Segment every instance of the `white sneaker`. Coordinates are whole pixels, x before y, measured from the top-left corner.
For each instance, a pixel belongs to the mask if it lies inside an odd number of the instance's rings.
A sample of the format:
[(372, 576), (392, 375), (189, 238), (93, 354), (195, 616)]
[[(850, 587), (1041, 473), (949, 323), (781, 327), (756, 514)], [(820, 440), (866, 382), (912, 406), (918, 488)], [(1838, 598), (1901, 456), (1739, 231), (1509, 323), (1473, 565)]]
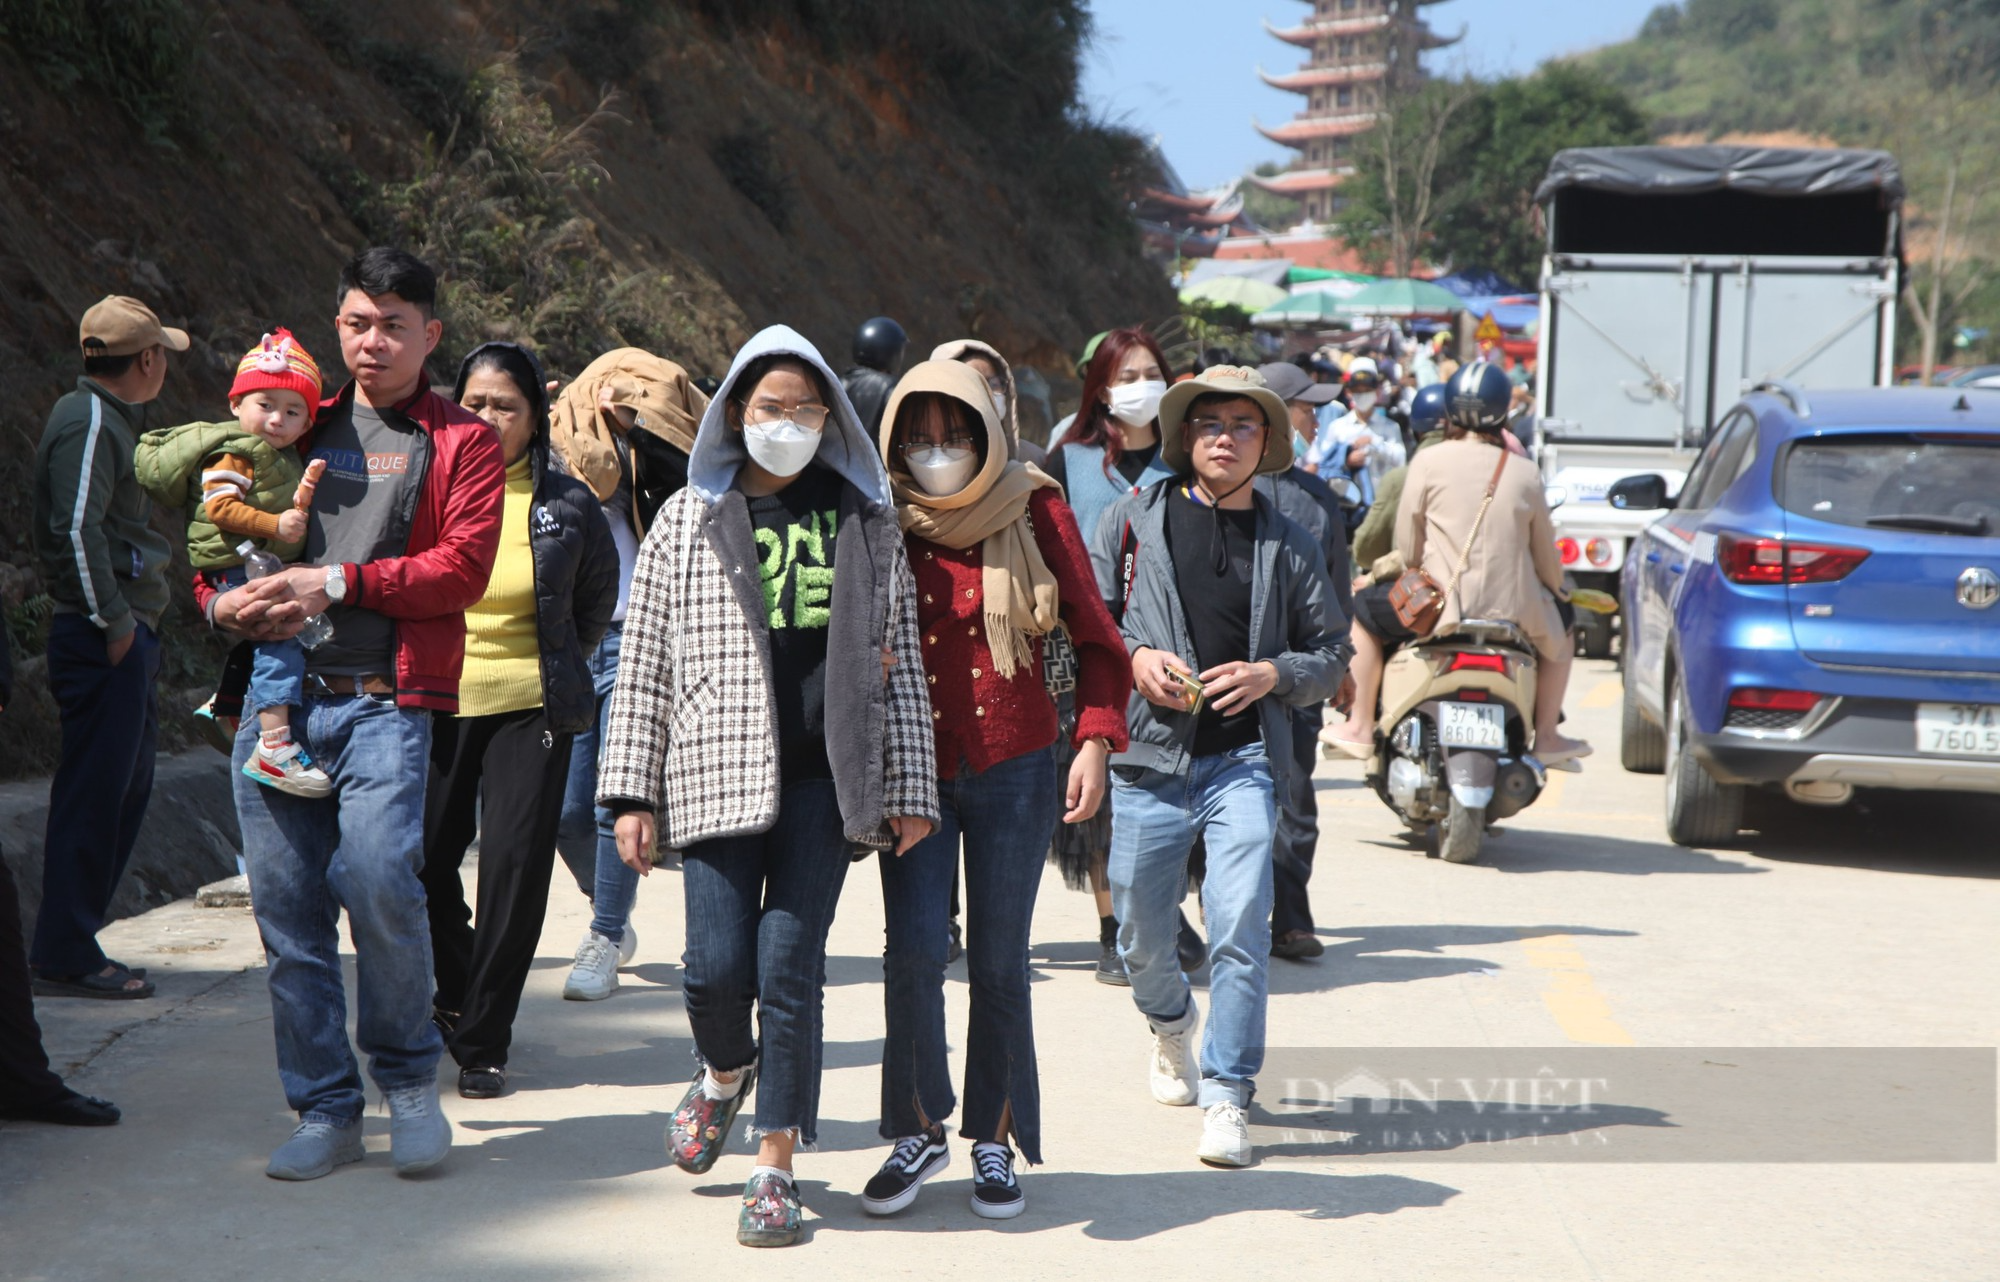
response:
[(1200, 1017), (1194, 998), (1190, 994), (1188, 1022), (1184, 1030), (1177, 1033), (1156, 1033), (1149, 1064), (1150, 1085), (1153, 1096), (1160, 1103), (1172, 1106), (1192, 1105), (1197, 1097), (1200, 1074), (1195, 1055), (1196, 1038)]
[[(564, 985), (562, 996), (566, 1001), (598, 1001), (609, 997), (618, 987), (617, 967), (619, 963), (619, 947), (606, 937), (592, 932), (587, 934), (577, 947), (573, 967)], [(625, 937), (632, 938), (629, 926)]]
[(1196, 1154), (1202, 1162), (1213, 1166), (1237, 1168), (1250, 1166), (1252, 1158), (1252, 1149), (1245, 1109), (1235, 1103), (1225, 1101), (1210, 1105), (1206, 1111), (1202, 1139)]
[(628, 921), (624, 928), (618, 949), (618, 964), (621, 968), (630, 965), (636, 953), (637, 945), (636, 928)]

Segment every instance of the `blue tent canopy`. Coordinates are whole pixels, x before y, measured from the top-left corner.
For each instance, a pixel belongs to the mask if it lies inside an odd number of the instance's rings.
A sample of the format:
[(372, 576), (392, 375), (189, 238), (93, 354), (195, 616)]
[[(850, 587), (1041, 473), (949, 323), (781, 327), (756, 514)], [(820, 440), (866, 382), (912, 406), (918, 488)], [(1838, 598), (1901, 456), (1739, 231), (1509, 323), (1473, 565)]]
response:
[(1468, 299), (1525, 293), (1520, 287), (1499, 276), (1495, 271), (1482, 268), (1467, 268), (1435, 279), (1430, 282)]
[(1494, 296), (1470, 296), (1463, 300), (1468, 313), (1477, 318), (1491, 314), (1503, 330), (1519, 331), (1533, 324), (1539, 317), (1539, 302), (1535, 295), (1503, 294)]

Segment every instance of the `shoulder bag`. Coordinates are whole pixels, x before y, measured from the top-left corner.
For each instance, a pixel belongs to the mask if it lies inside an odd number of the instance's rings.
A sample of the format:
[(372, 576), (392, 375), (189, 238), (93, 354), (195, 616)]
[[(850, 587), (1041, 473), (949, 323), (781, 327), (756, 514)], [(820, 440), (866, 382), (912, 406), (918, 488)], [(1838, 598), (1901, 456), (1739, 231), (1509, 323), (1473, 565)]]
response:
[(1499, 447), (1500, 455), (1474, 522), (1461, 549), (1450, 583), (1442, 588), (1420, 567), (1407, 568), (1389, 589), (1389, 602), (1399, 621), (1417, 637), (1428, 637), (1434, 632), (1441, 618), (1447, 597), (1455, 591), (1469, 563), (1470, 550), (1493, 500), (1508, 458), (1506, 448)]

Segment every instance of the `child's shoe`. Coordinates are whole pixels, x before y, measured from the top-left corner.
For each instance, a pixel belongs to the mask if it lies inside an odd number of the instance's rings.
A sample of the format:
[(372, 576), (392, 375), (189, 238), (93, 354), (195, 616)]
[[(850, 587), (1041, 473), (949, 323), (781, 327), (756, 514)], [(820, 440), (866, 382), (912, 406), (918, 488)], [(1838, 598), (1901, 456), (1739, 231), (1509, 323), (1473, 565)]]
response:
[(262, 740), (243, 766), (243, 774), (261, 784), (303, 798), (324, 798), (332, 792), (332, 784), (325, 772), (316, 766), (302, 746), (288, 738), (276, 745)]

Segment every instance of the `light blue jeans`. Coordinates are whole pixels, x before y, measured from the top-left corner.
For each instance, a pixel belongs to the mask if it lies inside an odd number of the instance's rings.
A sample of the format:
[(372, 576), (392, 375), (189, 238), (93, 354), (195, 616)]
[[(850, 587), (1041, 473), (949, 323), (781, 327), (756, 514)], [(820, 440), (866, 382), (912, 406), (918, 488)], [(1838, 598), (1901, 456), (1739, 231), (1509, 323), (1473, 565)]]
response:
[(417, 875), (423, 861), (423, 820), (431, 734), (430, 714), (375, 696), (320, 697), (309, 693), (292, 731), (334, 782), (331, 797), (303, 799), (256, 783), (240, 771), (259, 738), (255, 718), (245, 718), (235, 743), (234, 793), (256, 918), (267, 955), (278, 1068), (288, 1102), (303, 1119), (347, 1125), (360, 1119), (366, 1102), (355, 1054), (346, 1034), (347, 1009), (339, 950), (338, 917), (345, 907), (357, 956), (357, 1044), (369, 1060), (369, 1077), (384, 1091), (432, 1081), (443, 1044), (432, 1021), (432, 957), (425, 893)]
[(1191, 990), (1177, 960), (1178, 909), (1185, 892), (1188, 857), (1197, 835), (1204, 840), (1208, 865), (1201, 888), (1210, 959), (1210, 1009), (1201, 1048), (1199, 1106), (1228, 1102), (1248, 1107), (1264, 1056), (1273, 880), (1272, 854), (1277, 812), (1273, 777), (1263, 744), (1253, 743), (1226, 755), (1195, 757), (1184, 776), (1119, 766), (1112, 771), (1113, 818), (1108, 877), (1119, 928), (1119, 946), (1137, 1006), (1155, 1032), (1178, 1032), (1192, 1020)]
[(636, 898), (639, 876), (617, 856), (612, 812), (595, 805), (600, 747), (608, 726), (609, 702), (616, 680), (622, 641), (622, 624), (614, 622), (589, 660), (589, 667), (598, 701), (597, 715), (592, 725), (573, 737), (569, 773), (557, 839), (558, 851), (594, 909), (590, 931), (621, 943)]

